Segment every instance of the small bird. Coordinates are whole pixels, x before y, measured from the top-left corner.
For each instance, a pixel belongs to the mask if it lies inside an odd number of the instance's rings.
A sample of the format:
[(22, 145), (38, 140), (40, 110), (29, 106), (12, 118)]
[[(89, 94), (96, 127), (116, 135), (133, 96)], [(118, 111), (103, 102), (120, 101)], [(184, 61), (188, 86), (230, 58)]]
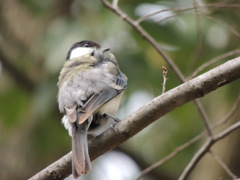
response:
[(114, 55), (110, 52), (108, 48), (101, 48), (100, 45), (92, 41), (86, 40), (84, 41), (74, 43), (67, 54), (66, 61), (60, 73), (59, 77), (58, 86), (59, 90), (58, 95), (58, 103), (60, 112), (64, 114), (62, 121), (63, 124), (68, 131), (70, 136), (72, 136), (72, 173), (74, 178), (78, 178), (82, 174), (87, 174), (91, 169), (91, 163), (89, 157), (87, 135), (89, 134), (96, 136), (108, 129), (117, 120), (114, 116), (117, 111), (118, 110), (122, 95), (127, 86), (127, 77), (120, 70)]

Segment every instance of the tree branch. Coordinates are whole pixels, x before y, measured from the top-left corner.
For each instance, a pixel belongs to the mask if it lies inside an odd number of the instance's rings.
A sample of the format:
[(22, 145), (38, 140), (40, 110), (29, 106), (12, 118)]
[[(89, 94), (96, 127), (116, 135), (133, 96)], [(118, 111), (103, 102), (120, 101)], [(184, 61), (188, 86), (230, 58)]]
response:
[(218, 163), (225, 171), (233, 180), (238, 178), (228, 167), (221, 159), (219, 156), (212, 151), (210, 150), (209, 152), (212, 156)]
[(160, 166), (174, 157), (180, 152), (182, 151), (191, 145), (195, 143), (201, 139), (205, 134), (205, 132), (202, 132), (202, 133), (190, 140), (178, 147), (173, 151), (169, 154), (164, 157), (160, 160), (143, 170), (136, 179), (136, 180), (140, 180), (143, 176), (147, 174), (156, 168)]
[(196, 76), (196, 75), (207, 67), (221, 60), (230, 56), (232, 56), (240, 53), (240, 49), (237, 49), (230, 51), (224, 54), (218, 56), (208, 61), (197, 68), (187, 79), (191, 79)]
[(120, 17), (136, 30), (144, 39), (148, 41), (151, 46), (158, 52), (171, 68), (175, 74), (181, 82), (185, 82), (185, 78), (183, 74), (178, 67), (173, 61), (165, 52), (160, 49), (158, 44), (153, 37), (144, 30), (137, 22), (132, 19), (126, 14), (117, 7), (113, 6), (112, 5), (108, 0), (101, 0), (106, 7), (108, 8)]
[[(143, 176), (147, 174), (151, 171), (165, 163), (169, 160), (176, 156), (179, 153), (184, 150), (191, 145), (195, 143), (205, 136), (206, 134), (206, 132), (204, 130), (203, 132), (191, 139), (185, 143), (179, 146), (173, 151), (169, 154), (145, 169), (141, 172), (137, 179), (137, 180), (141, 178)], [(239, 96), (233, 106), (229, 113), (221, 120), (214, 124), (212, 127), (213, 130), (218, 127), (228, 122), (231, 116), (233, 116), (237, 111), (240, 104), (240, 96)]]
[[(90, 140), (89, 143), (89, 148), (91, 160), (95, 159), (104, 153), (114, 148), (136, 134), (147, 126), (166, 114), (188, 102), (203, 96), (220, 87), (240, 78), (240, 56), (223, 64), (191, 80), (178, 86), (155, 98), (151, 101), (143, 106), (133, 113), (126, 118), (115, 125), (115, 132), (111, 128), (99, 136)], [(63, 179), (68, 176), (71, 172), (71, 153), (69, 153), (40, 172), (34, 176), (29, 180), (38, 180)], [(232, 126), (232, 129), (228, 129), (214, 138), (218, 140), (237, 128)]]
[(210, 125), (209, 119), (206, 112), (203, 107), (203, 106), (200, 101), (201, 100), (198, 99), (194, 100), (195, 105), (196, 104), (197, 109), (199, 112), (203, 120), (203, 122), (209, 136), (212, 137), (213, 135)]
[(238, 4), (227, 4), (217, 3), (213, 3), (211, 4), (199, 5), (191, 7), (183, 8), (173, 8), (163, 9), (152, 13), (145, 16), (141, 17), (135, 21), (139, 24), (147, 19), (151, 17), (159, 14), (165, 12), (170, 12), (168, 11), (175, 12), (185, 12), (191, 10), (198, 10), (202, 8), (207, 8), (211, 7), (218, 8), (224, 8), (229, 7), (238, 8), (240, 5)]
[[(163, 51), (161, 49), (158, 44), (153, 37), (149, 34), (135, 21), (128, 16), (122, 10), (115, 6), (110, 5), (112, 4), (107, 0), (101, 0), (106, 7), (108, 8), (120, 17), (130, 25), (147, 41), (162, 57), (165, 61), (170, 67), (181, 82), (185, 82), (187, 81), (185, 77), (178, 67), (170, 57)], [(204, 125), (207, 130), (207, 131), (209, 135), (213, 134), (211, 132), (209, 123), (208, 118), (206, 115), (206, 113), (202, 107), (201, 106), (201, 102), (198, 100), (194, 100), (194, 104), (196, 105), (198, 111), (202, 118)]]
[(193, 169), (204, 155), (208, 152), (209, 152), (210, 149), (215, 143), (229, 135), (231, 133), (240, 128), (240, 121), (238, 121), (238, 122), (234, 124), (225, 130), (218, 134), (214, 137), (210, 137), (198, 151), (193, 157), (186, 167), (183, 172), (179, 178), (179, 180), (185, 180), (189, 175)]

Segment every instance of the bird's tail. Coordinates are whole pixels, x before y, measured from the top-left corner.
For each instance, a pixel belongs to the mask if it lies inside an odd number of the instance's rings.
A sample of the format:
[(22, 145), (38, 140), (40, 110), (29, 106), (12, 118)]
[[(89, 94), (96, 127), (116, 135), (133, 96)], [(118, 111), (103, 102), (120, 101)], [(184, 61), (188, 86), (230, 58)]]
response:
[(91, 164), (88, 151), (87, 131), (88, 127), (87, 120), (82, 124), (75, 124), (73, 125), (72, 140), (72, 173), (74, 178), (76, 178), (80, 176), (82, 174), (87, 174), (91, 169)]

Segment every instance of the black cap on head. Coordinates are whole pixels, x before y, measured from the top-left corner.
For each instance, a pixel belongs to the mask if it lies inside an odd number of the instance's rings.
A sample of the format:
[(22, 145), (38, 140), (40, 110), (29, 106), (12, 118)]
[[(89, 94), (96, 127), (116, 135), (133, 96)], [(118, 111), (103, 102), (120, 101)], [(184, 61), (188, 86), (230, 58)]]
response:
[(92, 48), (90, 47), (100, 48), (100, 45), (92, 41), (88, 40), (84, 40), (84, 41), (77, 42), (73, 44), (67, 54), (66, 60), (68, 60), (70, 57), (71, 51), (76, 48), (79, 47), (84, 47), (89, 48), (87, 47)]

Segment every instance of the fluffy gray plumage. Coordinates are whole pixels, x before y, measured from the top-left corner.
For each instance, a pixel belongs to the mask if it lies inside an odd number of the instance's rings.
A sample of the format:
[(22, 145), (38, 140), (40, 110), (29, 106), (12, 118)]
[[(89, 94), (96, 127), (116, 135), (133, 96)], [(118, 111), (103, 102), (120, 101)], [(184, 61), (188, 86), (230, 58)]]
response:
[(81, 41), (83, 42), (75, 43), (74, 45), (70, 50), (67, 56), (67, 60), (64, 65), (60, 73), (58, 85), (59, 89), (58, 96), (59, 111), (65, 114), (62, 120), (65, 127), (69, 132), (72, 137), (73, 165), (73, 175), (75, 179), (82, 174), (88, 173), (91, 169), (91, 165), (88, 153), (87, 137), (87, 133), (89, 134), (98, 135), (108, 128), (111, 120), (108, 116), (108, 114), (115, 115), (121, 100), (122, 92), (126, 89), (127, 83), (127, 78), (120, 70), (116, 60), (113, 54), (109, 52), (109, 49), (103, 49), (97, 44), (91, 41)]

